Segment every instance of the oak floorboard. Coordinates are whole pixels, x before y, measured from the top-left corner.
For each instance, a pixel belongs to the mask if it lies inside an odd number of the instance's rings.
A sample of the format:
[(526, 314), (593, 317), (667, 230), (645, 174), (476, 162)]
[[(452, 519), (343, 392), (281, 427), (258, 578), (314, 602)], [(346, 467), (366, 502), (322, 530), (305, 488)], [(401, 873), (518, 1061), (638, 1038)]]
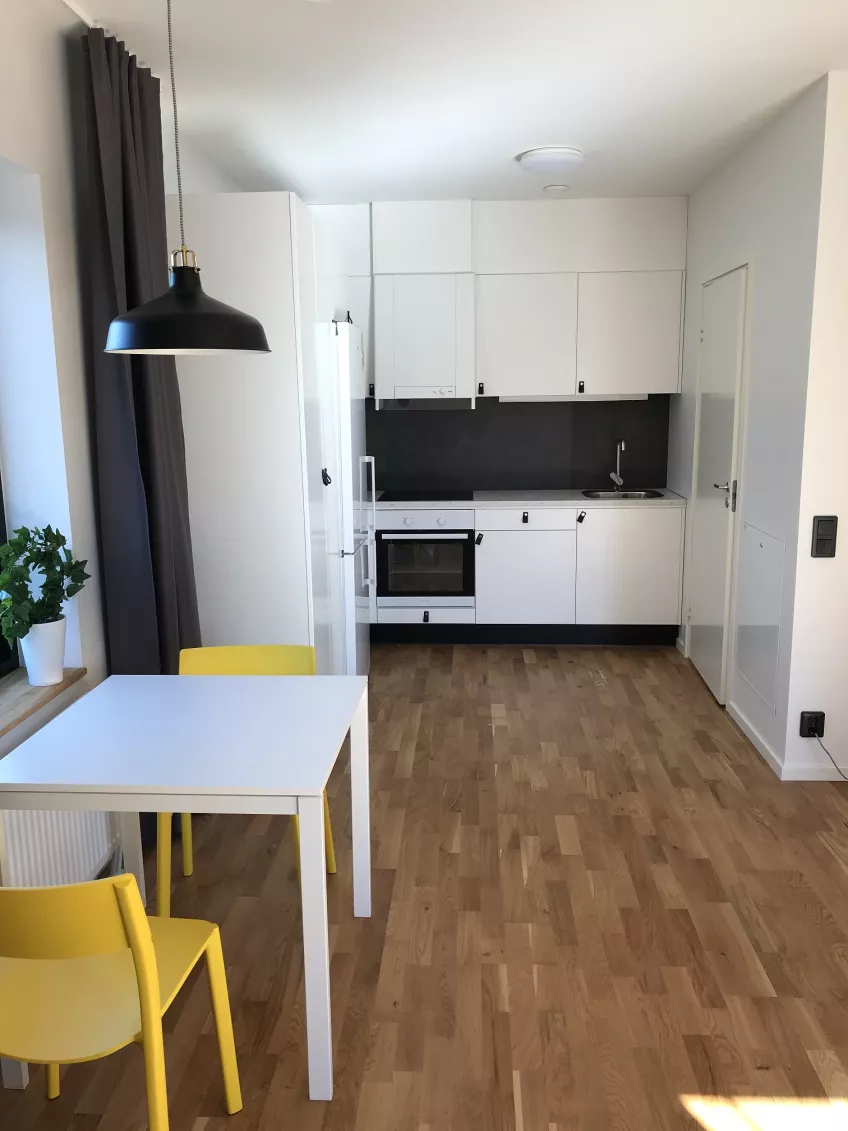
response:
[[(698, 1126), (681, 1101), (682, 1095), (824, 1103), (848, 1099), (848, 785), (779, 782), (675, 649), (379, 647), (373, 650), (370, 700), (372, 736), (373, 916), (353, 919), (347, 759), (343, 754), (329, 785), (339, 873), (328, 879), (336, 1095), (328, 1104), (308, 1098), (298, 876), (288, 818), (199, 816), (195, 820), (196, 875), (183, 879), (176, 849), (173, 912), (221, 923), (246, 1107), (235, 1117), (226, 1116), (205, 975), (192, 976), (167, 1016), (165, 1036), (172, 1131), (691, 1131)], [(141, 1056), (134, 1047), (98, 1063), (63, 1068), (61, 1098), (46, 1102), (39, 1068), (27, 1093), (0, 1092), (0, 1131), (142, 1131), (146, 1124)], [(155, 882), (155, 861), (148, 860), (150, 890)]]

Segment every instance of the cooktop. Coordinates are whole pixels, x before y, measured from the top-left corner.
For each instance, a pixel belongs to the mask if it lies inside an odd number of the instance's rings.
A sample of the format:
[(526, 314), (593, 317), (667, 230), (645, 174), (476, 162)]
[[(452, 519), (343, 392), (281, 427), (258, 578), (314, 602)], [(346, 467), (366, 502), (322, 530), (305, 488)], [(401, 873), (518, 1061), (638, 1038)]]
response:
[(430, 490), (400, 490), (396, 491), (384, 491), (379, 498), (379, 502), (426, 502), (473, 501), (473, 492), (457, 490), (446, 491)]

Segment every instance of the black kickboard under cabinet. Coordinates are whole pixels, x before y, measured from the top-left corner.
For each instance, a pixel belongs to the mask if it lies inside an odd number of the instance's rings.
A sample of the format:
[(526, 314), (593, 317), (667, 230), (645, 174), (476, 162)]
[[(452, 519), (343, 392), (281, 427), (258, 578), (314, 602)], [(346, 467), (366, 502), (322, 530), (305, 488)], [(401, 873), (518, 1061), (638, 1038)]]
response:
[(405, 623), (401, 624), (371, 624), (371, 641), (375, 644), (491, 645), (502, 645), (532, 647), (553, 646), (608, 646), (625, 645), (658, 646), (675, 645), (679, 632), (679, 625), (627, 625), (513, 624), (502, 625)]

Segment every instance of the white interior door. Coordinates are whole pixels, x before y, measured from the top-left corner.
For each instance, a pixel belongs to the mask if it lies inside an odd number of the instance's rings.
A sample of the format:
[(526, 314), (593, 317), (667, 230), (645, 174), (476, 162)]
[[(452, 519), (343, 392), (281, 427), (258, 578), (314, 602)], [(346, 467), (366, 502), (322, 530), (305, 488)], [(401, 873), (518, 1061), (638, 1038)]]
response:
[(718, 701), (725, 704), (730, 636), (729, 624), (738, 473), (739, 421), (743, 364), (747, 268), (741, 267), (702, 286), (702, 326), (698, 373), (696, 460), (692, 497), (691, 547), (689, 557), (689, 656)]

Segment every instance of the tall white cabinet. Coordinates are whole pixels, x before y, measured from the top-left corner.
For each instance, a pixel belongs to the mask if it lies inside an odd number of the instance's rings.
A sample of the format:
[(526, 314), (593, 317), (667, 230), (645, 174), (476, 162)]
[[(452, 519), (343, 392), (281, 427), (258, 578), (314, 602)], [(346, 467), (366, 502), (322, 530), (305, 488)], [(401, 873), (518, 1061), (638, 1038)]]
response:
[[(314, 643), (320, 672), (333, 669), (327, 553), (327, 518), (321, 472), (320, 386), (316, 348), (319, 279), (316, 266), (313, 213), (290, 193), (189, 195), (185, 200), (186, 226), (199, 253), (205, 290), (260, 319), (268, 337), (271, 354), (177, 358), (185, 438), (190, 520), (203, 644)], [(176, 236), (176, 208), (168, 202), (172, 241)], [(245, 247), (271, 248), (266, 256), (245, 255)]]

